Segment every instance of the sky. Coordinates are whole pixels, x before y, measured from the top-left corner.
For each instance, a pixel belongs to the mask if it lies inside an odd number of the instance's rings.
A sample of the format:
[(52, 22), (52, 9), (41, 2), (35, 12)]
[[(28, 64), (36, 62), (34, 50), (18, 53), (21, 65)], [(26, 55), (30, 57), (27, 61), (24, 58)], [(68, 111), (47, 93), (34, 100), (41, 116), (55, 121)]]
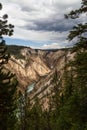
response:
[(67, 39), (69, 32), (76, 23), (81, 20), (85, 21), (85, 15), (81, 16), (81, 19), (77, 20), (72, 20), (70, 19), (68, 20), (64, 18), (64, 14), (66, 14), (70, 12), (71, 10), (78, 9), (81, 5), (81, 0), (0, 0), (0, 4), (1, 2), (3, 6), (3, 8), (0, 12), (0, 15), (7, 14), (8, 14), (8, 23), (10, 23), (14, 25), (15, 26), (14, 31), (14, 35), (11, 37), (5, 37), (7, 44), (13, 45), (11, 44), (27, 46), (34, 48), (46, 49), (61, 48), (72, 46), (73, 42), (69, 42)]

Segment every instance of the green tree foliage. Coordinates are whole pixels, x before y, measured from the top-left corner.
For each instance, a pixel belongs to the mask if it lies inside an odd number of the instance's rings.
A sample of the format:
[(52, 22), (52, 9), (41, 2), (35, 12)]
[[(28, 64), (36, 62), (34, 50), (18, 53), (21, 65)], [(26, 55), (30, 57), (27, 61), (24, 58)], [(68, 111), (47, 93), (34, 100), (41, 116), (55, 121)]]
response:
[[(51, 96), (48, 97), (49, 99), (48, 109), (43, 109), (43, 108), (40, 103), (38, 97), (35, 101), (33, 105), (31, 104), (30, 103), (28, 98), (27, 91), (25, 91), (24, 95), (20, 95), (20, 113), (19, 111), (20, 117), (20, 128), (18, 129), (25, 130), (87, 130), (87, 23), (79, 23), (78, 25), (74, 26), (68, 37), (68, 40), (72, 40), (76, 37), (77, 41), (73, 48), (71, 50), (75, 52), (75, 56), (74, 56), (73, 60), (72, 60), (68, 62), (67, 59), (67, 52), (69, 52), (65, 50), (65, 65), (64, 76), (61, 75), (60, 72), (55, 72), (52, 82), (52, 84), (54, 87), (51, 91)], [(85, 13), (86, 15), (87, 11), (87, 0), (82, 0), (82, 4), (80, 9), (73, 11), (72, 11), (67, 15), (64, 17), (69, 18), (74, 19), (79, 18), (81, 14)], [(0, 61), (1, 66), (7, 61), (8, 58), (7, 53), (5, 56), (1, 55), (4, 57)], [(6, 74), (0, 78), (1, 79), (6, 77), (6, 79), (10, 79), (11, 75), (12, 74), (8, 73)], [(5, 54), (6, 51), (2, 52), (3, 48), (2, 50), (1, 48), (0, 53), (1, 54)], [(2, 71), (2, 66), (0, 72), (0, 75), (3, 75)], [(2, 88), (3, 92), (4, 90), (3, 86), (6, 86), (4, 85), (3, 84)], [(8, 92), (8, 88), (7, 90), (5, 89), (6, 92)], [(3, 42), (3, 40), (2, 39), (1, 46)], [(0, 91), (1, 93), (2, 95), (2, 91)]]
[(21, 91), (19, 91), (19, 95), (18, 102), (19, 105), (18, 106), (19, 111), (18, 111), (19, 125), (20, 129), (23, 130), (29, 130), (29, 128), (31, 124), (30, 112), (31, 108), (30, 100), (29, 99), (27, 90), (27, 88), (23, 94), (22, 95)]
[[(76, 53), (73, 61), (69, 61), (71, 62), (67, 65), (65, 72), (65, 85), (64, 98), (64, 102), (65, 102), (63, 106), (60, 110), (59, 122), (58, 125), (60, 130), (83, 130), (87, 129), (87, 116), (86, 118), (87, 112), (86, 113), (87, 107), (87, 23), (79, 23), (78, 25), (74, 26), (68, 37), (69, 40), (73, 40), (75, 37), (77, 40), (77, 42), (72, 49)], [(75, 19), (80, 17), (80, 14), (85, 13), (86, 15), (87, 11), (87, 0), (82, 0), (82, 5), (80, 9), (73, 11), (72, 11), (67, 15), (65, 15), (67, 19), (68, 18)]]
[[(72, 40), (76, 37), (77, 41), (73, 48), (71, 50), (75, 52), (75, 55), (73, 60), (69, 61), (67, 61), (67, 52), (65, 49), (65, 64), (64, 77), (63, 75), (61, 79), (61, 75), (60, 72), (55, 71), (54, 77), (52, 81), (52, 84), (54, 87), (51, 92), (51, 96), (47, 97), (49, 98), (49, 109), (46, 110), (42, 108), (39, 102), (39, 100), (36, 100), (34, 105), (30, 108), (32, 109), (27, 109), (27, 114), (26, 118), (27, 122), (26, 129), (31, 130), (87, 130), (87, 23), (79, 23), (78, 25), (74, 26), (68, 37), (68, 40)], [(81, 14), (85, 13), (86, 15), (87, 11), (87, 0), (82, 0), (82, 4), (80, 9), (73, 11), (72, 11), (67, 15), (64, 16), (67, 18), (69, 18), (74, 19), (79, 18)]]
[[(73, 30), (71, 30), (69, 35), (68, 36), (68, 40), (74, 40), (72, 39), (77, 38), (78, 39), (76, 44), (74, 48), (76, 47), (79, 49), (77, 50), (82, 49), (86, 50), (87, 48), (87, 23), (85, 22), (82, 23), (80, 23), (73, 27)], [(77, 19), (82, 15), (80, 14), (85, 14), (86, 16), (87, 12), (87, 0), (82, 0), (82, 4), (80, 9), (73, 11), (72, 11), (67, 15), (65, 15), (65, 18)]]
[[(10, 24), (7, 23), (7, 21), (8, 15), (6, 14), (1, 17), (0, 18), (0, 129), (3, 130), (10, 130), (15, 129), (16, 117), (16, 106), (17, 108), (16, 103), (16, 91), (17, 81), (15, 75), (5, 68), (5, 64), (7, 63), (9, 58), (9, 54), (7, 52), (7, 48), (5, 44), (5, 41), (3, 37), (5, 35), (11, 36), (13, 33), (13, 28), (14, 26)], [(2, 4), (0, 4), (0, 11), (2, 8)]]

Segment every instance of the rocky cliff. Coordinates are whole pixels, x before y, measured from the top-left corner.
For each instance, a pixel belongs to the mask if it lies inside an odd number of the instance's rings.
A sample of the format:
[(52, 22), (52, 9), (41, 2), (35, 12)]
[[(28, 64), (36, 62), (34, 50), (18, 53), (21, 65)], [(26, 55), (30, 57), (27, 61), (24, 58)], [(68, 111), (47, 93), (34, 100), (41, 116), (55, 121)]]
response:
[(36, 86), (38, 86), (37, 88), (46, 83), (46, 81), (47, 83), (50, 76), (51, 78), (55, 70), (60, 71), (61, 69), (61, 73), (64, 66), (66, 52), (67, 54), (68, 59), (70, 56), (71, 58), (71, 54), (69, 50), (67, 51), (66, 49), (54, 50), (41, 50), (33, 49), (29, 47), (17, 46), (8, 46), (8, 51), (10, 52), (11, 56), (7, 66), (12, 72), (16, 73), (17, 79), (18, 77), (19, 85), (19, 86), (21, 90), (25, 90), (28, 86), (35, 82)]
[(50, 69), (46, 64), (45, 60), (43, 58), (45, 52), (43, 51), (37, 50), (39, 51), (26, 47), (10, 46), (8, 46), (8, 50), (11, 54), (10, 60), (9, 61), (7, 67), (8, 68), (14, 73), (16, 73), (17, 79), (18, 77), (19, 85), (22, 88), (20, 89), (25, 89), (28, 85), (29, 84), (34, 81), (38, 81), (41, 77), (48, 74), (49, 72), (50, 74)]

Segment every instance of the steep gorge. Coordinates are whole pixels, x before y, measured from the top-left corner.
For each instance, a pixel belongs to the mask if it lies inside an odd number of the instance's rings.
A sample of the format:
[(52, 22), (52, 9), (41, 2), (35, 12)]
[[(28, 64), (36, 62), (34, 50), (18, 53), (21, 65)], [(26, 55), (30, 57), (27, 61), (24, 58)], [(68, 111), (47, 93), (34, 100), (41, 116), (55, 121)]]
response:
[(61, 72), (61, 74), (64, 67), (65, 58), (66, 52), (68, 60), (71, 56), (72, 58), (72, 53), (71, 55), (69, 48), (68, 50), (64, 49), (54, 50), (45, 50), (33, 49), (29, 47), (13, 46), (8, 46), (8, 51), (10, 52), (11, 56), (10, 60), (9, 61), (7, 66), (5, 66), (9, 69), (14, 73), (15, 73), (19, 82), (19, 90), (20, 88), (23, 92), (29, 85), (31, 85), (34, 81), (38, 89), (48, 82), (52, 77), (55, 71), (56, 70)]

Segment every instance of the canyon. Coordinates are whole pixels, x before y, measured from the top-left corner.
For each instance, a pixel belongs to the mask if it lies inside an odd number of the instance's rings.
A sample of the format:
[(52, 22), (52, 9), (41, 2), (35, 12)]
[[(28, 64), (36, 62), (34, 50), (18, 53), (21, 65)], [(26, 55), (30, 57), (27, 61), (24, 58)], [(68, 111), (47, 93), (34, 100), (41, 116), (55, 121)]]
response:
[(14, 73), (15, 73), (19, 82), (18, 87), (18, 89), (22, 91), (24, 93), (25, 90), (27, 90), (29, 94), (29, 96), (31, 100), (38, 96), (40, 100), (41, 99), (46, 96), (49, 92), (50, 94), (50, 90), (53, 86), (51, 82), (56, 71), (61, 78), (64, 70), (65, 62), (66, 58), (68, 61), (74, 57), (74, 53), (71, 52), (71, 49), (63, 49), (51, 50), (47, 50), (33, 49), (29, 47), (17, 46), (8, 46), (8, 52), (10, 52), (11, 56), (9, 61), (7, 65), (5, 66), (9, 69)]

